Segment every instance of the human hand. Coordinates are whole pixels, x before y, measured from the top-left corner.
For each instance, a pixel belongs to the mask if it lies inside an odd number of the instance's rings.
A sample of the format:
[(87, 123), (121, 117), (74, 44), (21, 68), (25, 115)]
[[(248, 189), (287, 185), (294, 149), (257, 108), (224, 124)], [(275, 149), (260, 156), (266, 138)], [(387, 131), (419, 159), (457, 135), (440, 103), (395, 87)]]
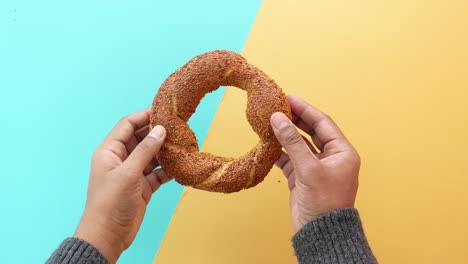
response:
[(123, 118), (112, 130), (95, 151), (92, 159), (87, 196), (86, 206), (74, 236), (88, 242), (100, 251), (110, 263), (115, 263), (122, 252), (131, 245), (142, 222), (146, 208), (153, 193), (164, 183), (172, 179), (161, 169), (155, 169), (158, 165), (154, 158), (158, 153), (166, 137), (166, 130), (161, 126), (157, 126), (148, 134), (149, 113), (147, 109)]
[[(353, 207), (358, 187), (358, 178), (360, 166), (360, 158), (357, 152), (329, 116), (321, 112), (298, 97), (289, 95), (288, 99), (293, 115), (292, 122), (282, 113), (274, 113), (271, 117), (271, 122), (275, 135), (286, 151), (282, 153), (276, 163), (288, 179), (288, 185), (290, 192), (290, 204), (293, 226), (297, 233), (304, 225), (320, 215), (340, 208)], [(293, 123), (311, 137), (313, 144), (305, 138), (300, 135)]]

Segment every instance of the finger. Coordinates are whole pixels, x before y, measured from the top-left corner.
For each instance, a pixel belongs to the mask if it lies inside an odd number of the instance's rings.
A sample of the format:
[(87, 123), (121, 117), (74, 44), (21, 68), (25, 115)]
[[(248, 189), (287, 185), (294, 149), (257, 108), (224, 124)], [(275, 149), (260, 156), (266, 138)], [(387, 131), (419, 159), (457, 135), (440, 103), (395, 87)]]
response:
[(149, 184), (153, 193), (157, 190), (158, 190), (160, 186), (167, 182), (171, 180), (172, 178), (168, 176), (166, 172), (162, 169), (158, 169), (151, 172), (145, 177)]
[(350, 147), (349, 143), (346, 139), (342, 132), (332, 120), (328, 116), (296, 96), (288, 95), (288, 100), (292, 110), (304, 123), (300, 124), (308, 134), (312, 136), (315, 135), (316, 139), (314, 142), (321, 151), (324, 151), (326, 146), (330, 149), (342, 149)]
[[(126, 144), (125, 143), (126, 149), (128, 154), (130, 154), (143, 139), (148, 135), (149, 131), (149, 125), (147, 125), (135, 132), (134, 136), (130, 137), (130, 138)], [(149, 172), (154, 169), (154, 167), (150, 169), (149, 169), (148, 173)]]
[(135, 132), (135, 138), (136, 138), (138, 142), (140, 142), (147, 136), (150, 131), (149, 125), (146, 125)]
[(288, 154), (283, 151), (282, 151), (279, 158), (278, 159), (275, 163), (276, 166), (280, 168), (287, 179), (288, 181), (288, 186), (289, 190), (292, 190), (295, 186), (295, 178), (293, 174), (294, 170), (293, 164), (292, 163), (288, 155)]
[(277, 160), (276, 160), (275, 164), (278, 168), (282, 169), (287, 162), (290, 161), (289, 157), (287, 153), (283, 151), (281, 151), (281, 153)]
[(303, 161), (316, 160), (317, 159), (310, 149), (289, 118), (284, 114), (280, 112), (275, 112), (271, 117), (271, 123), (274, 133), (281, 145), (285, 148), (294, 167), (298, 168), (304, 165), (306, 163)]
[(145, 109), (122, 118), (112, 130), (106, 138), (106, 140), (116, 140), (121, 142), (126, 145), (132, 137), (134, 137), (136, 131), (148, 125), (149, 121), (149, 109)]
[(318, 152), (316, 148), (306, 137), (302, 136), (303, 139), (311, 151), (315, 154), (319, 153)]
[(288, 179), (294, 171), (294, 167), (292, 162), (291, 161), (290, 159), (288, 163), (287, 161), (282, 168), (282, 170), (285, 176), (286, 174)]
[[(127, 145), (128, 154), (129, 153), (131, 153), (142, 140), (147, 136), (150, 131), (149, 130), (149, 125), (147, 125), (135, 132), (135, 136), (131, 138), (130, 142)], [(154, 170), (159, 164), (155, 158), (153, 158), (146, 168), (145, 168), (143, 174), (147, 174)]]
[(281, 155), (275, 163), (276, 166), (281, 169), (286, 178), (288, 178), (289, 177), (291, 168), (293, 168), (292, 163), (288, 155), (288, 154), (283, 151), (282, 151)]
[(146, 204), (147, 205), (148, 205), (151, 198), (152, 194), (153, 193), (152, 188), (148, 182), (146, 181), (145, 180), (142, 184), (142, 197)]
[(295, 176), (293, 172), (289, 177), (288, 180), (288, 187), (291, 192), (295, 187), (297, 185), (295, 184), (296, 182)]
[(311, 138), (314, 145), (317, 146), (318, 150), (322, 151), (323, 149), (324, 144), (318, 137), (313, 129), (306, 123), (296, 115), (293, 112), (293, 120), (292, 118), (293, 123), (303, 131), (308, 134)]
[(150, 162), (145, 168), (143, 172), (145, 175), (151, 172), (157, 167), (159, 166), (159, 163), (158, 162), (154, 157)]
[(142, 142), (137, 145), (134, 150), (125, 161), (124, 165), (137, 170), (143, 172), (144, 170), (155, 156), (158, 154), (161, 147), (165, 139), (166, 131), (163, 127), (158, 125), (144, 138)]
[(129, 154), (130, 153), (131, 153), (139, 143), (140, 142), (146, 137), (149, 132), (149, 125), (147, 125), (137, 130), (132, 137), (129, 138), (126, 144), (126, 148)]

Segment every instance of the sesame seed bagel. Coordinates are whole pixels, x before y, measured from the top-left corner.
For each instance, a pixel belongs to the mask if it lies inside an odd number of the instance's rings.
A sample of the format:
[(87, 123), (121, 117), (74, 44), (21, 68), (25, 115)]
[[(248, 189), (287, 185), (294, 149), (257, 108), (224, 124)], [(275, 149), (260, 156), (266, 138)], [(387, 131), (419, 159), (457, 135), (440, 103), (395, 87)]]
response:
[[(270, 123), (270, 116), (275, 112), (283, 112), (291, 119), (291, 111), (284, 93), (275, 82), (259, 69), (251, 65), (239, 54), (229, 51), (218, 50), (198, 55), (167, 78), (163, 83), (153, 101), (150, 118), (150, 129), (159, 124), (167, 129), (167, 137), (165, 142), (156, 158), (163, 169), (180, 184), (209, 191), (228, 193), (235, 192), (255, 186), (264, 179), (273, 166), (281, 151), (281, 146), (274, 135)], [(246, 91), (248, 96), (246, 114), (248, 121), (252, 128), (259, 135), (259, 142), (255, 147), (243, 156), (236, 158), (217, 156), (209, 153), (199, 152), (196, 137), (187, 122), (206, 93), (216, 90), (220, 86), (234, 86)]]

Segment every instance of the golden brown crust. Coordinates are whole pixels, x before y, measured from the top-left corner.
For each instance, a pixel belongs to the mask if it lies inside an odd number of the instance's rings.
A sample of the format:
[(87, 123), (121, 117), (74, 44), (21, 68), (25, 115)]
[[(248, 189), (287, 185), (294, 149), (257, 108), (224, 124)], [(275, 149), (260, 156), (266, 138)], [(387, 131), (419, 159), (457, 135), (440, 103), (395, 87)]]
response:
[[(270, 116), (275, 112), (283, 112), (291, 119), (291, 111), (285, 95), (275, 82), (259, 69), (249, 64), (241, 55), (228, 51), (218, 50), (199, 55), (172, 74), (163, 82), (153, 102), (150, 120), (150, 128), (160, 124), (167, 129), (167, 138), (157, 158), (162, 168), (178, 182), (184, 185), (209, 191), (229, 193), (252, 187), (261, 182), (271, 169), (281, 151), (281, 146), (274, 135), (270, 125)], [(244, 155), (238, 158), (219, 157), (208, 153), (200, 153), (195, 135), (186, 123), (206, 93), (216, 90), (220, 86), (234, 86), (246, 91), (248, 96), (246, 113), (248, 121), (261, 140), (256, 147)]]

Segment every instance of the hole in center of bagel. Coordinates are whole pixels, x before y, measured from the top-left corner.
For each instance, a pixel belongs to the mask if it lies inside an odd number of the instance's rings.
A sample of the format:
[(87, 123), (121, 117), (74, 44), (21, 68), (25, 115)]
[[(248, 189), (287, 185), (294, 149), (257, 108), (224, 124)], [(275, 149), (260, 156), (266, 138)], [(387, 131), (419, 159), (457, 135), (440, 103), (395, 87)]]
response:
[[(189, 121), (189, 125), (196, 134), (199, 144), (199, 148), (201, 152), (207, 152), (219, 156), (236, 158), (244, 155), (256, 146), (259, 141), (259, 137), (253, 130), (246, 117), (247, 93), (239, 88), (233, 87), (220, 88), (212, 93), (206, 95), (197, 108), (195, 113)], [(201, 133), (196, 133), (200, 123), (208, 126), (211, 122), (204, 144), (200, 146)], [(214, 93), (222, 92), (226, 90), (217, 109), (210, 104), (216, 103), (212, 97)], [(213, 120), (202, 119), (207, 115), (207, 111), (212, 111)]]

